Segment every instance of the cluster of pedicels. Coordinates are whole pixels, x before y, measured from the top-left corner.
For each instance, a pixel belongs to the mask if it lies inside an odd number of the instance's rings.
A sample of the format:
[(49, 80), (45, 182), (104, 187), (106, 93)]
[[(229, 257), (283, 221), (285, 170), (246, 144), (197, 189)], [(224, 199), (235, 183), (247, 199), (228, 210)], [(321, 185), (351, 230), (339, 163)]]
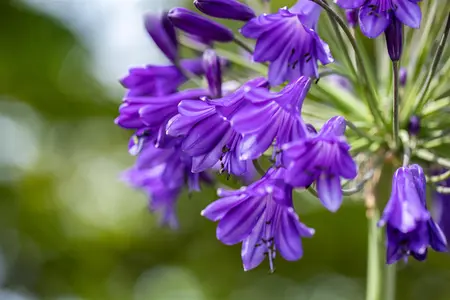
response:
[[(255, 268), (267, 257), (272, 271), (276, 251), (285, 259), (291, 261), (300, 259), (303, 253), (301, 237), (312, 237), (315, 231), (302, 223), (294, 209), (292, 193), (294, 189), (306, 189), (314, 187), (323, 206), (334, 213), (340, 208), (343, 197), (341, 179), (352, 180), (358, 176), (358, 167), (350, 153), (350, 146), (345, 137), (347, 120), (340, 116), (331, 117), (318, 131), (302, 119), (302, 105), (314, 79), (319, 77), (318, 64), (326, 65), (334, 62), (329, 47), (317, 34), (318, 21), (322, 8), (315, 1), (299, 0), (294, 6), (281, 8), (277, 13), (256, 15), (250, 7), (236, 0), (194, 0), (194, 6), (210, 17), (232, 19), (243, 23), (239, 31), (242, 36), (256, 41), (250, 64), (257, 62), (268, 66), (268, 77), (255, 77), (238, 86), (229, 81), (224, 81), (224, 75), (233, 65), (213, 50), (215, 43), (242, 42), (230, 29), (198, 13), (185, 8), (175, 8), (161, 15), (146, 15), (145, 28), (152, 39), (172, 63), (166, 66), (150, 65), (133, 68), (120, 82), (128, 90), (119, 109), (119, 115), (115, 121), (117, 125), (135, 132), (129, 143), (129, 152), (137, 157), (135, 165), (123, 174), (124, 181), (148, 194), (150, 210), (160, 213), (162, 223), (174, 227), (178, 226), (175, 210), (177, 200), (183, 189), (200, 191), (200, 182), (214, 184), (213, 172), (225, 173), (250, 184), (235, 190), (217, 189), (220, 199), (210, 204), (200, 214), (217, 223), (217, 238), (226, 245), (242, 243), (241, 255), (245, 271)], [(446, 251), (446, 239), (428, 211), (425, 199), (426, 177), (419, 165), (406, 165), (395, 172), (392, 195), (379, 223), (387, 227), (387, 262), (391, 263), (409, 255), (424, 260), (429, 246), (438, 251)], [(337, 4), (346, 9), (350, 24), (354, 25), (359, 22), (362, 32), (372, 39), (385, 31), (391, 58), (401, 52), (402, 23), (415, 28), (420, 24), (419, 0), (336, 0)], [(191, 59), (180, 59), (179, 38), (201, 44), (204, 50)], [(271, 152), (271, 166), (267, 171), (261, 170), (257, 159)], [(184, 88), (184, 83), (205, 78), (207, 84), (194, 88)], [(262, 177), (255, 181), (255, 165)]]

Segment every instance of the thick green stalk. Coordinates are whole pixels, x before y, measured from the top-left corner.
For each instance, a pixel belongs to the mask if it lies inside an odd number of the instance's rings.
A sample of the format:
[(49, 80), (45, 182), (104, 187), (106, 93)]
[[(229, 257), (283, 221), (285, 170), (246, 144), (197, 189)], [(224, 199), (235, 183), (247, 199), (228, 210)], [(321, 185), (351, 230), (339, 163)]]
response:
[(386, 265), (385, 270), (385, 277), (384, 296), (383, 300), (395, 300), (396, 298), (396, 265), (395, 263), (390, 265)]
[(379, 217), (379, 213), (377, 209), (373, 208), (370, 215), (368, 217), (368, 254), (367, 277), (367, 281), (366, 300), (380, 300), (381, 292), (381, 276), (379, 242), (379, 235), (380, 233), (377, 224)]

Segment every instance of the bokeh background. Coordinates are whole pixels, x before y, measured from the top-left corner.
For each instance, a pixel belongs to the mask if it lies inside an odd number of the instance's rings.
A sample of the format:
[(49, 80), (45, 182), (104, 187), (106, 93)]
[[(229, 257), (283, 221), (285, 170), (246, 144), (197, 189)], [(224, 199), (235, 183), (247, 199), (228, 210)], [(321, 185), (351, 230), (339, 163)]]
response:
[[(189, 4), (174, 0), (0, 0), (0, 300), (50, 299), (67, 300), (96, 299), (119, 300), (211, 300), (267, 300), (271, 299), (302, 300), (364, 300), (366, 259), (366, 224), (364, 208), (360, 202), (348, 200), (338, 214), (330, 214), (318, 205), (297, 202), (296, 207), (304, 223), (316, 229), (315, 238), (304, 241), (304, 258), (297, 262), (276, 261), (276, 272), (269, 275), (267, 263), (249, 272), (243, 272), (240, 260), (240, 246), (226, 246), (215, 240), (215, 224), (199, 216), (200, 210), (215, 199), (215, 191), (209, 187), (189, 198), (184, 194), (178, 208), (181, 227), (176, 232), (157, 227), (157, 218), (148, 212), (145, 196), (119, 181), (120, 172), (132, 165), (134, 159), (127, 154), (128, 133), (113, 124), (123, 92), (116, 79), (127, 73), (128, 66), (163, 62), (164, 58), (143, 30), (142, 17), (145, 12), (159, 12), (172, 6)], [(450, 300), (450, 256), (432, 253), (426, 263), (410, 262), (399, 266), (398, 300)], [(272, 4), (283, 6), (281, 0)]]

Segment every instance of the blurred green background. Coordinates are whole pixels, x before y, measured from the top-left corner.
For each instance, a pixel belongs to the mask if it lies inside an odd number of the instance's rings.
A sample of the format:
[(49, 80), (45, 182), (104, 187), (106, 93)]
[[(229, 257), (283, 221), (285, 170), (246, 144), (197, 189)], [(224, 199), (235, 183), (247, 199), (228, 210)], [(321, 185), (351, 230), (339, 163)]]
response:
[[(364, 300), (366, 259), (366, 223), (363, 205), (351, 200), (336, 214), (331, 214), (317, 205), (297, 203), (296, 207), (304, 223), (316, 229), (315, 238), (304, 240), (304, 258), (297, 262), (276, 261), (276, 274), (269, 274), (267, 262), (251, 272), (243, 272), (240, 260), (240, 246), (227, 247), (215, 239), (215, 224), (201, 217), (198, 212), (215, 198), (215, 190), (208, 188), (189, 199), (185, 194), (178, 205), (181, 228), (175, 232), (157, 226), (157, 218), (147, 212), (146, 198), (142, 193), (132, 190), (119, 181), (121, 171), (131, 166), (134, 159), (127, 154), (127, 141), (130, 133), (117, 127), (113, 123), (123, 92), (116, 80), (132, 65), (161, 62), (163, 58), (145, 33), (142, 24), (142, 15), (149, 11), (157, 12), (176, 5), (178, 1), (156, 0), (38, 0), (18, 1), (0, 0), (0, 300), (33, 299), (91, 299), (212, 300), (216, 299), (245, 300), (288, 299), (297, 300)], [(426, 263), (410, 262), (399, 266), (398, 300), (428, 299), (450, 300), (450, 259), (449, 255), (432, 253)]]

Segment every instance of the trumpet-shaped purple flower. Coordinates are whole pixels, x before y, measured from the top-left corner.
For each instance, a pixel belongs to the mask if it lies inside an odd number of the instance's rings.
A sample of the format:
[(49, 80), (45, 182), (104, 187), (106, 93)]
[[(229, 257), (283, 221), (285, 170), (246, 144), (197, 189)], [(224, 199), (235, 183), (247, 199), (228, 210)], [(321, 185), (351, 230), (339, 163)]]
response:
[(201, 37), (205, 41), (211, 41), (228, 42), (232, 41), (234, 37), (232, 31), (224, 26), (205, 17), (185, 8), (176, 7), (169, 11), (168, 16), (173, 25), (179, 29), (184, 31), (190, 34)]
[(436, 251), (443, 252), (447, 252), (447, 244), (446, 239), (440, 228), (432, 219), (426, 205), (426, 181), (425, 176), (421, 167), (417, 165), (410, 165), (412, 166), (399, 168), (394, 175), (392, 183), (392, 191), (390, 199), (382, 215), (379, 225), (386, 224), (387, 240), (387, 255), (386, 260), (388, 264), (394, 263), (400, 259), (411, 255), (416, 259), (421, 261), (425, 259), (427, 255), (427, 248), (430, 247)]
[(314, 25), (314, 20), (315, 14), (311, 14), (312, 21), (306, 22), (307, 16), (295, 12), (298, 10), (282, 8), (276, 14), (261, 15), (249, 21), (240, 31), (245, 37), (257, 40), (253, 59), (258, 62), (270, 62), (268, 75), (271, 85), (278, 85), (287, 80), (292, 82), (302, 75), (318, 77), (318, 59), (323, 65), (333, 62), (333, 60), (328, 45), (322, 41), (313, 29), (307, 25)]
[[(450, 239), (450, 195), (434, 192), (433, 197), (433, 208), (436, 222), (438, 223), (443, 232), (448, 242)], [(441, 186), (450, 187), (450, 179), (448, 179), (438, 184)], [(449, 170), (444, 170), (447, 171)]]
[(318, 134), (287, 144), (283, 146), (284, 161), (287, 168), (286, 177), (286, 181), (290, 184), (297, 187), (307, 187), (316, 181), (319, 198), (323, 205), (330, 211), (335, 212), (341, 205), (343, 196), (341, 187), (340, 178), (353, 179), (357, 176), (357, 167), (349, 152), (350, 147), (346, 141), (344, 134), (346, 126), (346, 120), (342, 117), (332, 117), (322, 128)]
[(134, 166), (123, 174), (123, 180), (135, 188), (141, 189), (149, 195), (150, 199), (149, 206), (151, 211), (159, 212), (162, 216), (161, 223), (173, 227), (177, 227), (177, 222), (175, 212), (175, 204), (182, 189), (187, 184), (190, 191), (197, 191), (201, 188), (199, 184), (200, 178), (210, 182), (209, 177), (205, 174), (194, 174), (190, 172), (190, 158), (180, 150), (179, 142), (175, 141), (171, 147), (165, 148), (161, 148), (155, 147), (154, 140), (150, 138), (142, 140), (141, 148)]
[(275, 93), (271, 93), (265, 88), (254, 88), (249, 90), (245, 96), (248, 100), (229, 117), (232, 127), (238, 132), (244, 136), (239, 151), (239, 157), (244, 160), (249, 159), (255, 159), (262, 155), (272, 144), (275, 139), (275, 150), (280, 149), (283, 144), (306, 137), (307, 133), (307, 129), (300, 116), (301, 107), (311, 84), (311, 79), (302, 76), (298, 80), (286, 86), (281, 92)]
[(236, 0), (194, 0), (194, 4), (198, 10), (208, 15), (213, 17), (229, 19), (243, 21), (247, 21), (255, 17), (255, 14), (251, 8), (244, 4)]
[(212, 167), (220, 160), (221, 166), (221, 171), (227, 171), (228, 174), (241, 175), (247, 171), (247, 162), (238, 158), (237, 150), (241, 141), (241, 136), (234, 131), (226, 120), (217, 113), (215, 106), (201, 100), (186, 100), (181, 102), (178, 107), (178, 114), (173, 117), (167, 124), (167, 134), (174, 136), (183, 136), (182, 149), (185, 153), (192, 157), (192, 172), (200, 172)]
[(315, 231), (301, 223), (293, 208), (292, 197), (292, 187), (286, 185), (282, 179), (284, 175), (284, 169), (270, 169), (264, 177), (249, 186), (233, 191), (218, 189), (218, 195), (222, 198), (214, 202), (204, 209), (201, 214), (212, 221), (218, 221), (217, 232), (217, 239), (227, 245), (231, 245), (242, 242), (241, 255), (245, 271), (255, 268), (268, 256), (270, 264), (270, 269), (273, 270), (273, 261), (277, 250), (285, 260), (293, 261), (300, 259), (303, 253), (301, 237), (311, 237)]
[(116, 118), (115, 123), (124, 128), (130, 129), (153, 128), (158, 128), (164, 124), (169, 119), (177, 113), (177, 106), (183, 99), (197, 99), (202, 96), (206, 96), (210, 93), (203, 89), (189, 89), (177, 93), (160, 96), (127, 96), (119, 108), (119, 116)]
[(167, 15), (167, 13), (163, 13), (162, 15), (147, 14), (144, 19), (145, 28), (155, 43), (161, 50), (171, 61), (175, 61), (178, 56), (178, 44), (175, 30)]
[(422, 0), (335, 0), (336, 3), (343, 8), (350, 9), (360, 8), (359, 15), (359, 21), (361, 30), (363, 34), (370, 38), (375, 38), (385, 31), (394, 19), (396, 19), (405, 25), (414, 28), (419, 28), (422, 16), (418, 2)]
[[(148, 65), (143, 67), (134, 67), (129, 70), (129, 74), (120, 80), (121, 84), (128, 89), (126, 96), (162, 96), (176, 92), (179, 86), (186, 82), (187, 78), (181, 73), (177, 67), (173, 65), (165, 66)], [(203, 74), (204, 70), (202, 64), (202, 59), (198, 58), (196, 59), (189, 59), (181, 60), (181, 66), (185, 69), (194, 74), (199, 75)]]

